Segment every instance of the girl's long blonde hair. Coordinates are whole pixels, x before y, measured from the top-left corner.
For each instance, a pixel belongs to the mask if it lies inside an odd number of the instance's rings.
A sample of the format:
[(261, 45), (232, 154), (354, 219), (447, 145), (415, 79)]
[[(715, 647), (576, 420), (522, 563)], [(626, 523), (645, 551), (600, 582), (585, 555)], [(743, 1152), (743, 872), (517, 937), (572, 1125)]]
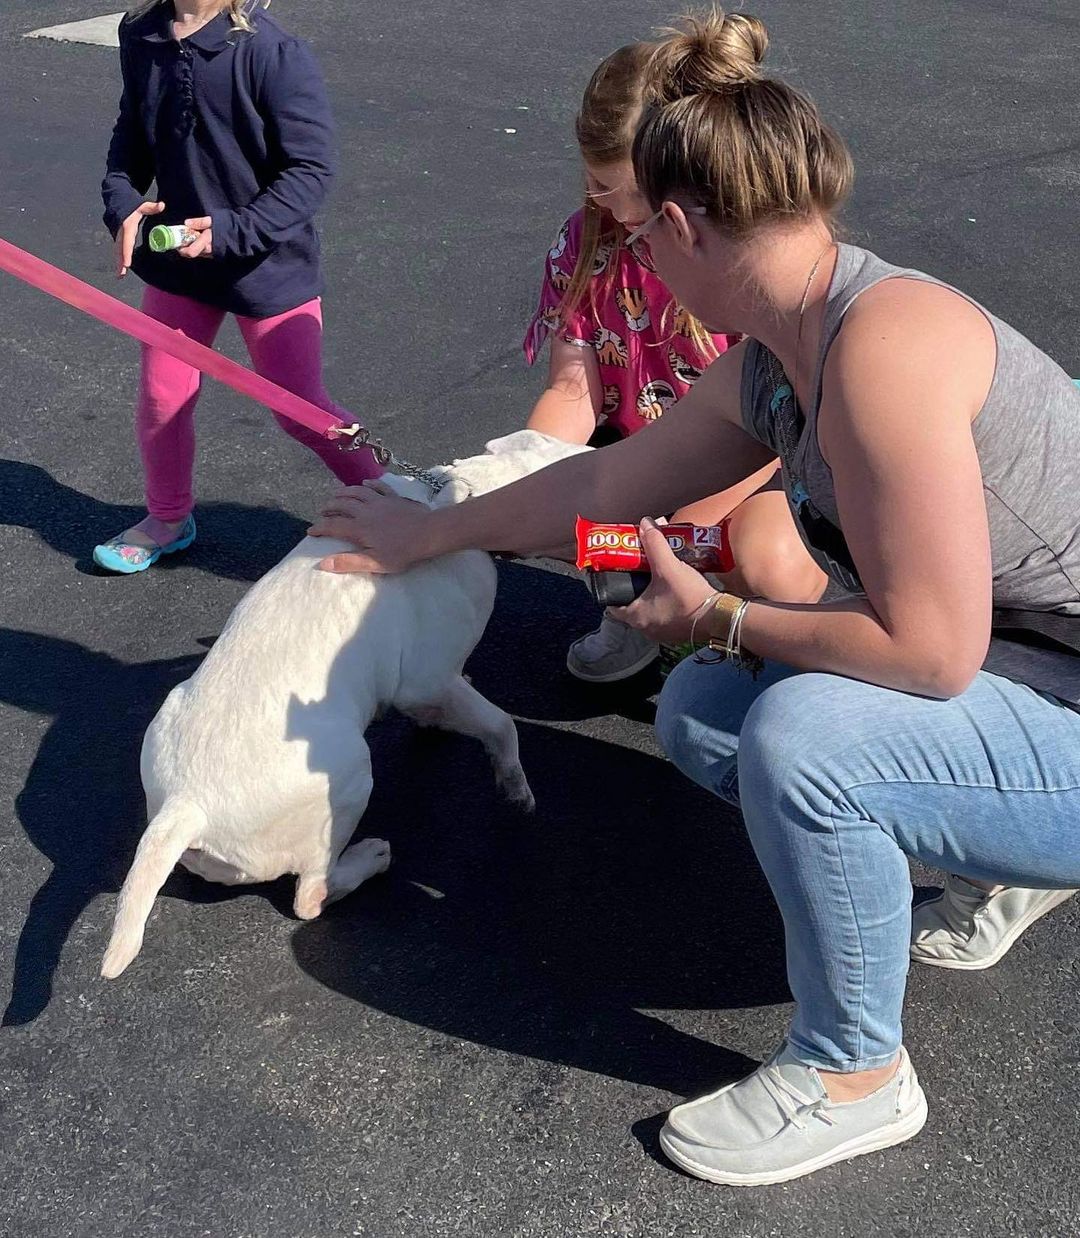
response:
[[(250, 13), (257, 8), (267, 8), (272, 0), (226, 0), (221, 9), (230, 13), (233, 31), (250, 32), (254, 30), (250, 18)], [(161, 4), (167, 0), (144, 0), (129, 9), (127, 13), (128, 19), (135, 19)]]
[[(587, 85), (574, 127), (583, 158), (598, 168), (629, 159), (642, 106), (648, 66), (659, 45), (641, 41), (619, 48), (600, 64)], [(560, 321), (567, 322), (587, 295), (596, 313), (596, 287), (593, 281), (596, 255), (606, 244), (616, 248), (624, 242), (627, 231), (586, 193), (580, 250), (574, 271), (559, 308)], [(701, 323), (671, 302), (664, 316), (674, 312), (703, 359), (712, 360), (717, 354), (711, 335)], [(617, 263), (610, 261), (602, 295), (609, 297)]]

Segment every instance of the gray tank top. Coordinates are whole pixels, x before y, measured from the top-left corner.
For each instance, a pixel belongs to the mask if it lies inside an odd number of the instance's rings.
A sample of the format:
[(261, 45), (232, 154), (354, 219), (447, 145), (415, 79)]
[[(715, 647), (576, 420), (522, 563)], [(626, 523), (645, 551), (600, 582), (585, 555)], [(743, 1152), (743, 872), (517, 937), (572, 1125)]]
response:
[[(1080, 647), (1080, 392), (1057, 364), (1017, 331), (979, 306), (996, 332), (997, 360), (992, 386), (972, 428), (981, 469), (991, 537), (995, 632), (984, 668), (1080, 707), (1080, 657), (1063, 651), (1061, 642), (1013, 629), (1030, 625), (1009, 622), (1009, 613), (1037, 612), (1035, 627), (1066, 632), (1065, 645)], [(748, 341), (742, 374), (742, 420), (748, 433), (775, 451), (782, 461), (785, 493), (805, 545), (833, 582), (852, 594), (863, 590), (840, 529), (832, 476), (818, 444), (817, 420), (826, 355), (850, 306), (861, 293), (886, 279), (901, 277), (943, 284), (924, 273), (892, 266), (866, 250), (840, 243), (836, 268), (830, 285), (808, 409), (797, 409), (790, 386), (776, 358), (758, 341)]]

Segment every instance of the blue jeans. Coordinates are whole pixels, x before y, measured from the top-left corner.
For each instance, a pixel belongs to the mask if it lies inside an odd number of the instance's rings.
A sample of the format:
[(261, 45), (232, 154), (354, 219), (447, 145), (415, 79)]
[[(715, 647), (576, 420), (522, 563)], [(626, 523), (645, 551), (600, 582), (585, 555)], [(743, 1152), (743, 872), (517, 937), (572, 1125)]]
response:
[(901, 1016), (909, 958), (911, 890), (907, 856), (961, 876), (1029, 887), (1080, 887), (1080, 715), (1049, 697), (992, 674), (980, 673), (965, 694), (950, 700), (931, 700), (828, 674), (802, 673), (771, 663), (756, 682), (730, 665), (701, 665), (688, 658), (671, 673), (660, 698), (656, 730), (664, 749), (682, 772), (742, 812), (748, 833), (784, 919), (789, 984), (797, 1005), (788, 1044), (801, 1062), (833, 1071), (854, 1072), (890, 1063), (902, 1042)]

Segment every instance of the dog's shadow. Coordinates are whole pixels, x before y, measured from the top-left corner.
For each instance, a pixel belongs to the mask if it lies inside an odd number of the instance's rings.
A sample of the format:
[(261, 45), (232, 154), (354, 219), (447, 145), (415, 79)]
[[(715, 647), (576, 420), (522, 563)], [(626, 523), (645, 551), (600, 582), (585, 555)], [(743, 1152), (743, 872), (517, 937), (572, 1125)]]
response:
[[(146, 821), (139, 771), (139, 755), (143, 733), (170, 689), (197, 669), (198, 655), (132, 665), (74, 642), (12, 629), (0, 629), (0, 701), (12, 708), (50, 719), (14, 808), (28, 838), (51, 865), (51, 871), (32, 899), (16, 950), (10, 999), (3, 1017), (3, 1026), (31, 1022), (47, 1006), (60, 953), (77, 919), (95, 897), (119, 889)], [(19, 493), (1, 492), (0, 519), (33, 527), (62, 553), (79, 554), (107, 517), (115, 525), (117, 511), (55, 483), (43, 469), (9, 462), (0, 465), (0, 475)], [(508, 593), (517, 605), (540, 609), (549, 601), (553, 584), (570, 607), (588, 597), (575, 581), (513, 564)], [(297, 541), (293, 518), (283, 517), (258, 539), (263, 551), (243, 565), (238, 544), (235, 576), (259, 575)], [(163, 893), (202, 902), (236, 897), (236, 892), (176, 870)], [(526, 691), (532, 682), (540, 710), (558, 712), (562, 704), (558, 677), (529, 674), (515, 679)], [(291, 905), (291, 882), (260, 888), (283, 911)], [(486, 675), (505, 678), (492, 660), (503, 652), (497, 643), (480, 661)], [(380, 726), (374, 727), (372, 741), (385, 751), (393, 746), (379, 740)], [(228, 508), (220, 510), (222, 528), (231, 527)]]
[[(376, 791), (359, 833), (389, 836), (397, 859), (388, 879), (371, 883), (294, 935), (300, 966), (329, 986), (416, 1023), (494, 1046), (685, 1092), (745, 1071), (747, 1060), (672, 1029), (641, 1010), (687, 1007), (726, 1008), (787, 1000), (779, 920), (745, 839), (732, 815), (658, 758), (558, 729), (521, 724), (522, 756), (540, 804), (535, 817), (522, 817), (499, 802), (481, 747), (465, 739), (419, 731), (393, 715), (370, 730)], [(135, 665), (53, 638), (0, 628), (0, 660), (7, 669), (0, 688), (5, 704), (51, 720), (16, 805), (19, 820), (53, 870), (33, 897), (17, 948), (6, 1026), (30, 1022), (45, 1008), (62, 948), (81, 913), (96, 896), (119, 888), (145, 820), (138, 766), (141, 735), (170, 688), (197, 668), (197, 655)], [(202, 903), (232, 897), (236, 892), (177, 871), (164, 893)], [(261, 888), (287, 914), (291, 882)]]
[(686, 1094), (747, 1073), (755, 1062), (676, 1029), (648, 1011), (742, 1008), (791, 1000), (784, 975), (782, 925), (737, 816), (686, 780), (664, 760), (564, 730), (520, 723), (522, 759), (537, 797), (536, 816), (524, 817), (499, 803), (480, 754), (420, 732), (410, 744), (392, 726), (375, 734), (375, 792), (360, 833), (388, 838), (395, 854), (391, 872), (297, 930), (291, 941), (299, 965), (324, 984), (369, 1006), (458, 1039)]
[[(637, 1005), (673, 1006), (670, 980), (691, 965), (672, 957), (666, 907), (693, 908), (704, 949), (715, 952), (718, 918), (697, 896), (724, 906), (733, 847), (741, 886), (756, 869), (740, 832), (698, 824), (718, 807), (654, 757), (548, 728), (522, 726), (524, 758), (542, 806), (538, 818), (522, 822), (497, 804), (480, 748), (464, 740), (418, 736), (399, 719), (390, 719), (371, 730), (377, 792), (360, 834), (388, 834), (405, 873), (411, 852), (431, 885), (466, 880), (465, 897), (438, 899), (406, 881), (372, 885), (389, 956), (395, 932), (402, 929), (400, 991), (366, 987), (368, 947), (358, 953), (359, 977), (327, 972), (317, 961), (322, 935), (357, 932), (348, 914), (367, 904), (350, 899), (297, 941), (297, 957), (328, 982), (438, 1026), (430, 1003), (447, 996), (446, 1023), (468, 1034), (628, 1076), (709, 1081), (724, 1055), (633, 1011)], [(15, 805), (21, 825), (53, 869), (33, 898), (18, 944), (5, 1025), (30, 1022), (46, 1007), (61, 949), (80, 914), (97, 895), (118, 890), (146, 820), (138, 767), (141, 735), (171, 687), (195, 671), (197, 655), (131, 665), (73, 642), (0, 628), (0, 701), (51, 721)], [(535, 718), (573, 720), (618, 711), (648, 721), (652, 714), (640, 679), (622, 692), (599, 693), (570, 681), (560, 667), (566, 645), (597, 617), (587, 593), (576, 579), (516, 563), (500, 565), (501, 593), (493, 620), (469, 668), (479, 687), (505, 708)], [(3, 462), (0, 519), (34, 528), (58, 551), (75, 556), (117, 519), (117, 510), (60, 485), (35, 466)], [(783, 999), (782, 970), (754, 967), (739, 979), (722, 960), (686, 988), (687, 1004), (709, 1006)], [(260, 529), (258, 553), (238, 542), (236, 569), (220, 573), (242, 579), (260, 575), (296, 540), (300, 523), (287, 516)], [(523, 1037), (512, 1011), (501, 1031), (494, 1027), (503, 971), (516, 979), (535, 1033)], [(164, 892), (200, 902), (234, 897), (236, 893), (178, 871)], [(439, 981), (473, 971), (476, 985), (446, 989), (416, 980), (412, 962), (437, 948)], [(736, 936), (763, 914), (779, 958), (779, 928), (764, 884), (753, 875), (756, 910), (739, 919)], [(263, 521), (267, 513), (221, 506), (222, 529), (237, 530), (245, 515)], [(723, 852), (703, 887), (698, 849)], [(291, 885), (264, 887), (273, 904), (287, 910)], [(620, 1068), (606, 1029), (613, 1022), (628, 1063)], [(478, 925), (497, 947), (475, 956)], [(710, 1069), (686, 1071), (686, 1052), (709, 1061)], [(496, 848), (468, 849), (476, 830)], [(624, 968), (627, 950), (639, 954), (643, 969)], [(444, 927), (425, 943), (433, 914)], [(591, 976), (587, 1001), (578, 980)], [(599, 907), (605, 907), (603, 924), (592, 923)], [(701, 958), (695, 941), (685, 957)]]
[(4, 1027), (34, 1020), (48, 1003), (54, 972), (65, 941), (82, 911), (98, 894), (118, 889), (145, 817), (139, 772), (140, 736), (173, 684), (193, 673), (199, 659), (193, 656), (131, 666), (72, 642), (9, 629), (0, 629), (1, 698), (6, 705), (52, 719), (14, 806), (29, 839), (53, 867), (32, 899), (16, 950), (11, 995), (3, 1019)]
[[(55, 971), (66, 940), (83, 911), (97, 896), (119, 890), (147, 818), (138, 767), (142, 735), (171, 687), (195, 673), (201, 654), (131, 665), (69, 641), (0, 627), (0, 701), (27, 714), (51, 718), (14, 808), (28, 838), (52, 868), (31, 900), (16, 949), (10, 995), (0, 1026), (22, 1025), (34, 1020), (48, 1005)], [(236, 897), (236, 890), (204, 881), (177, 868), (162, 892), (193, 902), (208, 903)], [(277, 908), (288, 914), (292, 901), (285, 883), (261, 887)]]
[[(93, 547), (144, 517), (145, 509), (102, 502), (60, 482), (40, 466), (11, 459), (0, 459), (0, 525), (31, 529), (52, 549), (71, 559), (76, 570), (86, 574), (98, 574), (91, 557)], [(199, 505), (196, 512), (200, 538), (181, 559), (187, 566), (231, 580), (254, 581), (271, 568), (306, 532), (303, 520), (277, 509), (213, 502)], [(165, 558), (155, 570), (170, 570), (178, 561)]]

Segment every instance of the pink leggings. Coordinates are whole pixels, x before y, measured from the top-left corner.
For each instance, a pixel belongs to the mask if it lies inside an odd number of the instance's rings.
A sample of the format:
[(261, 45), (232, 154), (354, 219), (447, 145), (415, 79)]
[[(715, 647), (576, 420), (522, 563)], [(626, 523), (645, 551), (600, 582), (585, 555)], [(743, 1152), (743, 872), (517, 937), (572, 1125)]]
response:
[[(195, 452), (194, 411), (203, 378), (199, 371), (155, 348), (144, 346), (136, 418), (136, 433), (145, 470), (147, 507), (151, 515), (168, 522), (181, 521), (193, 508), (192, 487)], [(356, 419), (332, 401), (323, 386), (321, 348), (322, 328), (321, 301), (317, 298), (279, 315), (265, 318), (236, 317), (256, 372), (350, 422)], [(225, 317), (225, 311), (147, 286), (142, 307), (147, 314), (210, 347)], [(336, 443), (276, 413), (274, 418), (290, 436), (312, 449), (344, 484), (357, 484), (382, 472), (369, 450), (345, 453)]]

